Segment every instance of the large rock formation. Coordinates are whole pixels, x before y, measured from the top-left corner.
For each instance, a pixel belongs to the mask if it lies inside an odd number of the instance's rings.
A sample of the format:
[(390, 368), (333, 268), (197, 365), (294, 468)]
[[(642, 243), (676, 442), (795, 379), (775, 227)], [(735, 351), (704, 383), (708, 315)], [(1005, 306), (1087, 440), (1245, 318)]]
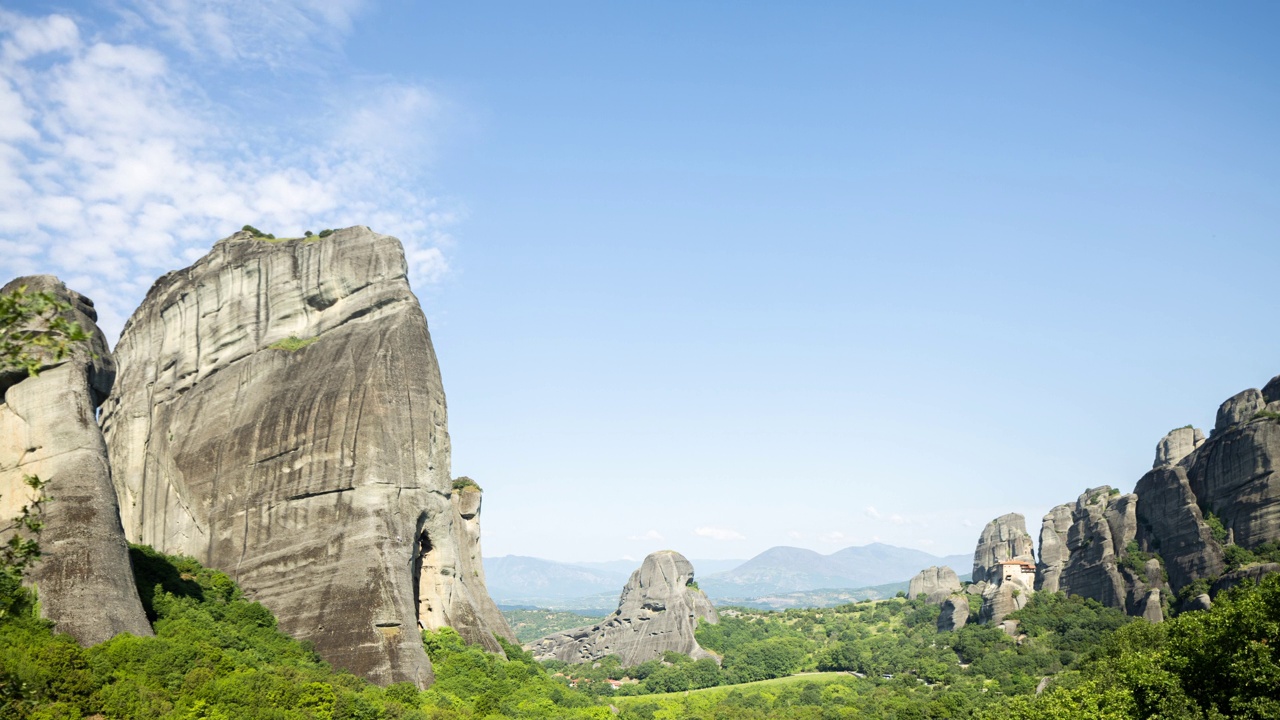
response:
[(195, 265), (160, 278), (126, 325), (116, 351), (120, 375), (103, 417), (124, 527), (129, 538), (169, 553), (186, 554), (232, 575), (250, 595), (275, 613), (284, 632), (312, 642), (326, 661), (377, 682), (430, 683), (432, 673), (417, 630), (451, 625), (492, 650), (498, 647), (492, 636), (510, 632), (495, 622), (472, 550), (459, 547), (470, 532), (452, 497), (445, 397), (424, 314), (409, 287), (403, 250), (398, 240), (355, 226), (321, 238), (269, 241), (241, 231), (221, 241)]
[(660, 551), (649, 555), (632, 575), (622, 591), (618, 609), (600, 624), (553, 634), (532, 643), (528, 646), (538, 660), (555, 659), (571, 663), (592, 662), (608, 655), (620, 655), (624, 667), (659, 658), (668, 650), (698, 658), (712, 656), (699, 646), (694, 636), (697, 620), (716, 624), (720, 618), (703, 592), (694, 586), (694, 569), (687, 559), (673, 551)]
[(1137, 495), (1123, 495), (1106, 485), (1083, 492), (1074, 504), (1055, 507), (1045, 518), (1041, 534), (1043, 548), (1037, 579), (1039, 589), (1064, 592), (1097, 600), (1105, 605), (1122, 609), (1130, 606), (1130, 589), (1135, 585), (1122, 574), (1119, 562), (1136, 536), (1136, 517)]
[[(1186, 461), (1189, 486), (1201, 507), (1217, 516), (1228, 531), (1229, 541), (1247, 548), (1252, 548), (1269, 541), (1280, 539), (1280, 477), (1276, 472), (1280, 454), (1280, 420), (1273, 410), (1264, 410), (1266, 398), (1257, 390), (1243, 392), (1226, 401), (1218, 413), (1218, 422), (1212, 436)], [(1280, 409), (1280, 400), (1273, 401)]]
[(1202, 515), (1197, 499), (1191, 489), (1185, 468), (1171, 464), (1158, 467), (1147, 473), (1138, 481), (1135, 492), (1138, 497), (1136, 518), (1138, 522), (1137, 540), (1142, 551), (1159, 555), (1163, 560), (1170, 587), (1175, 592), (1199, 578), (1215, 577), (1224, 570), (1223, 550), (1215, 540)]
[(1200, 447), (1205, 441), (1203, 433), (1198, 429), (1191, 426), (1186, 426), (1171, 431), (1158, 443), (1153, 468), (1158, 468), (1169, 465), (1176, 465)]
[(961, 629), (967, 624), (970, 611), (969, 599), (963, 594), (957, 594), (948, 597), (941, 605), (940, 613), (935, 625), (939, 631), (951, 631)]
[(949, 566), (931, 566), (913, 576), (909, 582), (908, 598), (916, 598), (921, 595), (925, 595), (927, 603), (941, 605), (952, 593), (960, 590), (961, 584), (957, 575)]
[(1030, 562), (1034, 560), (1034, 547), (1032, 537), (1027, 533), (1024, 515), (1016, 513), (1009, 513), (993, 520), (987, 524), (981, 534), (974, 556), (972, 580), (975, 584), (994, 581), (999, 574), (999, 563), (1004, 560), (1017, 559), (1024, 559)]
[(0, 373), (0, 517), (7, 521), (17, 515), (20, 507), (32, 499), (23, 477), (34, 474), (46, 483), (43, 492), (52, 499), (42, 504), (45, 527), (39, 537), (42, 555), (29, 576), (36, 586), (42, 615), (54, 622), (57, 631), (69, 634), (83, 645), (97, 644), (121, 633), (152, 635), (135, 587), (124, 533), (121, 527), (104, 440), (95, 419), (96, 410), (111, 388), (116, 370), (104, 336), (97, 327), (94, 303), (51, 276), (34, 276), (15, 279), (0, 290), (4, 294), (25, 286), (30, 293), (49, 292), (71, 306), (65, 317), (79, 324), (90, 336), (88, 343), (77, 347), (62, 361), (46, 356), (40, 375), (29, 378), (25, 370)]

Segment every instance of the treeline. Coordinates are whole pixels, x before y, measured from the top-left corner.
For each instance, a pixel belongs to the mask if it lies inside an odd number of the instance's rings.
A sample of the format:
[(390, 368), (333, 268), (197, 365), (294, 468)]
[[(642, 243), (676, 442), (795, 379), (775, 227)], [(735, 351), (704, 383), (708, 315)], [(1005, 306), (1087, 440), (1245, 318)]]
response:
[[(1039, 593), (1017, 614), (1019, 638), (982, 625), (942, 634), (935, 630), (937, 609), (918, 600), (898, 599), (818, 610), (774, 612), (728, 610), (719, 625), (698, 628), (699, 642), (723, 661), (672, 656), (624, 669), (611, 657), (589, 667), (536, 662), (521, 648), (504, 644), (505, 658), (466, 644), (448, 628), (423, 635), (438, 681), (426, 692), (404, 683), (381, 688), (327, 666), (310, 648), (280, 633), (270, 612), (245, 598), (227, 575), (140, 547), (132, 549), (140, 593), (157, 636), (149, 638), (121, 637), (84, 649), (37, 617), (32, 595), (14, 582), (0, 582), (0, 717), (22, 720), (75, 720), (79, 718), (240, 718), (349, 720), (578, 719), (662, 720), (888, 718), (1280, 718), (1280, 574), (1218, 596), (1212, 611), (1184, 613), (1159, 626), (1132, 620), (1089, 600)], [(615, 691), (607, 679), (639, 679)]]

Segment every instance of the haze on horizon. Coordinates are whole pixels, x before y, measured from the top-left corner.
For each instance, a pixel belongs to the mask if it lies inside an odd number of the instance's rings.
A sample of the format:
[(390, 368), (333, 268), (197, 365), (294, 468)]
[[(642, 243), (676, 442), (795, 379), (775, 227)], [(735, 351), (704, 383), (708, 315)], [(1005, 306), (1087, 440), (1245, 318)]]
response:
[(1212, 7), (1180, 1), (1066, 5), (663, 3), (413, 3), (370, 0), (188, 3), (171, 0), (36, 3), (23, 0), (0, 9), (0, 269), (6, 277), (50, 271), (95, 300), (113, 337), (158, 275), (184, 266), (246, 222), (279, 236), (361, 223), (405, 241), (413, 284), (428, 314), (448, 393), (455, 469), (484, 486), (484, 553), (579, 561), (637, 558), (666, 547), (692, 558), (748, 558), (776, 544), (830, 551), (878, 541), (944, 555), (971, 551), (983, 523), (1010, 510), (1024, 513), (1033, 536), (1045, 511), (1103, 483), (1130, 491), (1166, 430), (1189, 423), (1208, 430), (1219, 402), (1280, 372), (1269, 271), (1280, 259), (1280, 52), (1273, 43), (1280, 7), (1263, 1)]

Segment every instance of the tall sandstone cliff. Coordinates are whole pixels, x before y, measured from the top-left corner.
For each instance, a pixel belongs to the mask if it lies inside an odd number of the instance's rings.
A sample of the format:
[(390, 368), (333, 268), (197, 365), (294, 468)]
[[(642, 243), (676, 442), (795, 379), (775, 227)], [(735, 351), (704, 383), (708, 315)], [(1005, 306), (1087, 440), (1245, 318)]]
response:
[(624, 668), (659, 658), (669, 650), (695, 658), (713, 657), (698, 645), (694, 633), (698, 620), (717, 624), (719, 616), (705, 594), (693, 585), (694, 569), (686, 558), (674, 551), (661, 551), (650, 554), (630, 577), (621, 594), (618, 609), (599, 624), (553, 634), (531, 643), (529, 647), (538, 660), (555, 659), (571, 663), (593, 662), (611, 654), (620, 655)]
[(70, 306), (66, 319), (76, 322), (90, 335), (87, 345), (79, 345), (63, 360), (46, 359), (38, 377), (28, 377), (24, 369), (0, 374), (0, 518), (12, 518), (32, 498), (22, 478), (34, 474), (46, 483), (43, 492), (53, 499), (43, 505), (42, 555), (29, 576), (38, 588), (41, 613), (55, 624), (55, 629), (88, 646), (125, 632), (144, 637), (152, 634), (134, 585), (130, 561), (111, 480), (106, 446), (95, 419), (95, 411), (111, 389), (116, 370), (102, 332), (97, 328), (94, 303), (50, 275), (18, 278), (4, 286), (0, 293), (8, 293), (24, 286), (30, 293), (49, 292)]
[(993, 582), (998, 579), (1000, 561), (1019, 559), (1034, 560), (1034, 543), (1026, 528), (1025, 517), (1018, 513), (1009, 513), (991, 521), (984, 527), (975, 550), (971, 581), (976, 584)]
[(408, 681), (424, 687), (433, 677), (417, 629), (452, 625), (470, 640), (499, 651), (494, 634), (512, 637), (486, 592), (463, 512), (452, 495), (445, 395), (424, 314), (409, 287), (403, 249), (397, 240), (356, 226), (322, 238), (268, 241), (242, 231), (222, 240), (193, 266), (162, 276), (127, 323), (115, 351), (120, 375), (102, 416), (124, 528), (130, 540), (193, 557), (234, 577), (251, 597), (275, 612), (283, 631), (312, 643), (328, 662), (380, 683)]

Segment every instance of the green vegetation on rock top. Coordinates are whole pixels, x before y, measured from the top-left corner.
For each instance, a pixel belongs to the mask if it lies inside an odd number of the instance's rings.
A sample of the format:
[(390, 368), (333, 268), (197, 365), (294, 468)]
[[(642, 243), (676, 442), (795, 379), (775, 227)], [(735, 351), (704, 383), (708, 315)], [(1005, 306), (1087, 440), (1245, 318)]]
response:
[(472, 479), (466, 476), (461, 476), (453, 480), (452, 487), (453, 491), (458, 492), (482, 492), (481, 487)]
[(320, 337), (300, 338), (295, 335), (291, 335), (268, 346), (269, 349), (280, 350), (291, 352), (295, 352), (304, 348), (318, 341)]

